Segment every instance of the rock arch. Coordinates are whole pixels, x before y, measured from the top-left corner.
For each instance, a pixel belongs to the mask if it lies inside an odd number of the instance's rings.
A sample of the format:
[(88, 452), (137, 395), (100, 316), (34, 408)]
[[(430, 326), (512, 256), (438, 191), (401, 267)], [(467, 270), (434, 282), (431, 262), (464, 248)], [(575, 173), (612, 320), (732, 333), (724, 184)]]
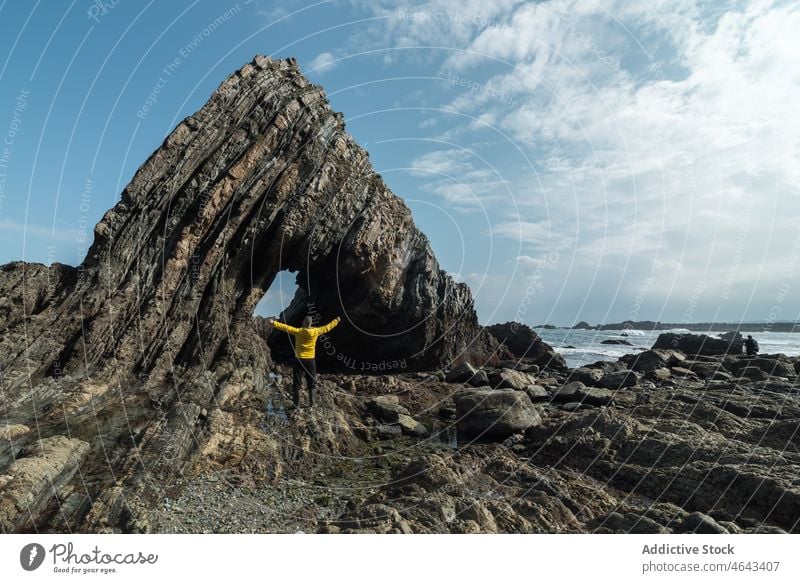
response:
[(182, 121), (139, 169), (117, 203), (94, 228), (94, 242), (81, 266), (14, 264), (3, 266), (0, 289), (25, 309), (0, 314), (1, 343), (6, 350), (6, 370), (36, 377), (83, 370), (97, 374), (152, 374), (179, 366), (234, 367), (243, 360), (261, 367), (269, 363), (269, 348), (252, 323), (251, 312), (280, 269), (298, 271), (302, 287), (289, 312), (296, 318), (309, 309), (308, 300), (322, 319), (342, 313), (345, 322), (337, 333), (335, 353), (373, 363), (405, 359), (407, 370), (433, 368), (459, 358), (489, 358), (497, 344), (478, 324), (470, 291), (441, 270), (425, 236), (416, 228), (406, 205), (389, 190), (370, 164), (368, 155), (346, 132), (342, 115), (331, 110), (323, 90), (305, 80), (293, 59), (279, 61), (260, 56), (226, 79), (199, 111)]

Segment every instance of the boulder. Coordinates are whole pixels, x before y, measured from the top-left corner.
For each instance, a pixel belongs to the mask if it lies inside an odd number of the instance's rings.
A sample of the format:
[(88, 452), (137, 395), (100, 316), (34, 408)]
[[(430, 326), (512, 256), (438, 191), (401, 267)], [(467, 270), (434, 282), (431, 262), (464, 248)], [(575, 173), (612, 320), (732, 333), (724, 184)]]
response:
[(603, 371), (596, 368), (578, 368), (571, 371), (568, 377), (570, 381), (576, 381), (588, 386), (595, 386), (599, 384), (600, 380), (603, 376)]
[(470, 364), (465, 362), (455, 366), (445, 375), (445, 381), (449, 383), (465, 383), (474, 386), (485, 386), (489, 381), (486, 373), (482, 369), (477, 369)]
[(619, 389), (634, 386), (638, 384), (638, 376), (634, 371), (628, 370), (624, 370), (616, 372), (610, 372), (603, 375), (599, 383), (601, 387), (609, 389)]
[(23, 526), (42, 510), (46, 504), (56, 496), (59, 489), (70, 481), (80, 468), (90, 449), (89, 444), (78, 439), (60, 435), (40, 439), (24, 449), (8, 470), (8, 475), (0, 475), (0, 532), (9, 533)]
[(634, 345), (630, 342), (626, 340), (622, 339), (608, 339), (601, 341), (601, 344), (612, 345), (621, 345), (632, 346)]
[(726, 376), (730, 378), (720, 363), (713, 364), (708, 362), (686, 361), (682, 367), (689, 369), (702, 379), (711, 379), (722, 380)]
[(740, 332), (725, 339), (712, 337), (704, 334), (687, 334), (667, 332), (659, 335), (652, 349), (666, 349), (679, 350), (688, 355), (704, 355), (709, 356), (729, 354), (742, 354), (743, 340)]
[(491, 336), (495, 338), (507, 348), (515, 357), (537, 365), (542, 369), (547, 368), (562, 370), (567, 369), (565, 359), (550, 346), (540, 339), (534, 330), (524, 324), (513, 322), (509, 322), (502, 324), (496, 324), (485, 328)]
[(494, 389), (486, 388), (460, 391), (454, 396), (457, 412), (459, 432), (467, 436), (488, 439), (504, 439), (512, 434), (524, 431), (539, 424), (542, 419), (525, 392), (511, 389)]
[(508, 388), (519, 390), (523, 390), (534, 381), (525, 373), (509, 369), (501, 369), (489, 374), (489, 385), (497, 389)]
[(578, 393), (586, 389), (586, 387), (581, 381), (573, 381), (556, 388), (552, 393), (552, 399), (557, 402), (561, 402), (574, 401), (578, 400)]

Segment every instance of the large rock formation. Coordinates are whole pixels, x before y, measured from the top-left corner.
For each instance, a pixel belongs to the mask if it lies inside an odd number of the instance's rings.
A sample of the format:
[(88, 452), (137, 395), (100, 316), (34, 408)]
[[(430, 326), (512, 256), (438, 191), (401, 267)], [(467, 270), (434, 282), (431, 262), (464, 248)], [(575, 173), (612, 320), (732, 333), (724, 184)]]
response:
[(438, 367), (457, 357), (490, 358), (495, 343), (479, 327), (468, 286), (453, 281), (439, 266), (424, 235), (415, 226), (406, 204), (390, 192), (370, 163), (368, 155), (346, 132), (342, 116), (330, 109), (323, 89), (306, 81), (293, 60), (277, 61), (259, 56), (223, 82), (204, 107), (178, 125), (125, 188), (119, 201), (95, 227), (95, 239), (84, 261), (77, 268), (16, 263), (4, 266), (0, 275), (2, 349), (6, 371), (24, 371), (24, 378), (83, 371), (99, 374), (150, 374), (180, 365), (199, 365), (212, 369), (240, 366), (243, 357), (261, 367), (269, 360), (266, 347), (252, 325), (253, 310), (280, 270), (296, 271), (300, 289), (288, 314), (290, 320), (312, 312), (322, 320), (341, 314), (343, 322), (325, 353), (333, 362), (394, 363), (394, 368), (413, 369)]
[(344, 320), (319, 355), (334, 365), (364, 371), (434, 369), (455, 360), (492, 361), (497, 342), (479, 326), (469, 289), (441, 271), (426, 237), (414, 226), (410, 211), (373, 170), (368, 155), (346, 132), (342, 115), (332, 111), (321, 88), (306, 81), (294, 61), (258, 57), (225, 80), (198, 112), (182, 121), (136, 173), (119, 201), (95, 227), (93, 244), (79, 267), (14, 262), (0, 267), (0, 371), (3, 385), (0, 425), (11, 429), (0, 450), (0, 530), (146, 530), (141, 513), (179, 477), (206, 467), (234, 467), (251, 481), (276, 480), (283, 472), (306, 473), (321, 461), (307, 452), (324, 451), (327, 456), (347, 453), (360, 446), (341, 408), (356, 407), (323, 396), (324, 412), (295, 422), (291, 432), (264, 433), (275, 420), (263, 417), (265, 408), (282, 399), (285, 388), (270, 370), (270, 350), (252, 312), (280, 270), (296, 271), (300, 289), (287, 315), (290, 320), (311, 311), (319, 320), (341, 315)]

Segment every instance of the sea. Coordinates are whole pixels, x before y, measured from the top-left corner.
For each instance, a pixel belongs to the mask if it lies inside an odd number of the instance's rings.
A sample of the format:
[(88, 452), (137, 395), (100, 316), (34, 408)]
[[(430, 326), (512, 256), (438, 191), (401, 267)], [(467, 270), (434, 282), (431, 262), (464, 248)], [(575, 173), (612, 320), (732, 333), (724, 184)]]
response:
[[(598, 361), (615, 361), (623, 355), (651, 348), (660, 334), (665, 332), (696, 333), (685, 329), (659, 330), (654, 331), (633, 329), (617, 330), (551, 329), (534, 328), (538, 335), (561, 354), (570, 368), (575, 368)], [(751, 334), (758, 342), (761, 354), (771, 354), (782, 353), (788, 356), (800, 356), (800, 333), (782, 332), (748, 332), (743, 335)], [(606, 339), (625, 339), (633, 346), (601, 344)], [(720, 333), (712, 332), (708, 336), (718, 337)]]

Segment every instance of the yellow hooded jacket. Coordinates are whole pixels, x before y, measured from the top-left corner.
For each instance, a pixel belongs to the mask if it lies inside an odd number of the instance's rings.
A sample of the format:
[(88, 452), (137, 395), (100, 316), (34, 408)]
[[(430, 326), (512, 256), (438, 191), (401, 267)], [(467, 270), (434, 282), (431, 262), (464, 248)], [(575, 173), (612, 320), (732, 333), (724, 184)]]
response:
[(294, 327), (278, 321), (273, 321), (273, 326), (277, 329), (289, 333), (295, 337), (295, 355), (301, 359), (311, 359), (315, 358), (315, 347), (318, 336), (327, 333), (338, 325), (340, 318), (337, 318), (326, 325), (321, 327), (301, 328)]

